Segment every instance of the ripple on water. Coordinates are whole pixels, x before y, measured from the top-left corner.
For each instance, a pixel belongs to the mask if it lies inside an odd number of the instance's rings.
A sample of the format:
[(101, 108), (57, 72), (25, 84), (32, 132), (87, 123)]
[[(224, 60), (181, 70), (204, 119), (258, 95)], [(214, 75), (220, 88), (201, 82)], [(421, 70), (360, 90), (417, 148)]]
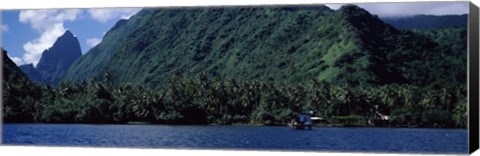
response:
[(155, 125), (87, 125), (77, 124), (73, 125), (63, 124), (3, 124), (3, 144), (28, 145), (86, 146), (125, 147), (170, 148), (240, 149), (294, 150), (337, 151), (395, 152), (416, 153), (467, 153), (468, 148), (467, 137), (467, 130), (463, 129), (405, 129), (383, 128), (316, 128), (311, 131), (292, 130), (286, 127), (248, 126), (177, 126)]

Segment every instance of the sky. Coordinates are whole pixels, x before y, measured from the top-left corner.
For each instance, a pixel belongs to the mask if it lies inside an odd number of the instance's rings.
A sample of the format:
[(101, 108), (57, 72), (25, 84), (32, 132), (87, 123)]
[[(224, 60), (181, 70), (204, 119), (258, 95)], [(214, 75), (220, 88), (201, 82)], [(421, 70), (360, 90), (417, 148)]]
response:
[[(68, 9), (46, 10), (6, 10), (1, 12), (1, 20), (0, 30), (2, 37), (2, 46), (8, 51), (8, 55), (17, 65), (33, 63), (35, 66), (40, 59), (42, 52), (52, 46), (56, 39), (63, 34), (66, 30), (70, 30), (79, 40), (81, 47), (82, 53), (85, 53), (101, 41), (104, 34), (120, 19), (127, 19), (140, 10), (140, 8), (111, 8), (109, 9)], [(468, 13), (468, 2), (415, 2), (413, 3), (360, 3), (356, 5), (365, 9), (371, 13), (383, 17), (395, 17), (417, 15), (421, 14), (434, 15), (461, 14)], [(326, 5), (334, 10), (340, 8), (342, 4), (328, 4)]]
[[(377, 15), (381, 17), (394, 17), (409, 16), (421, 14), (430, 15), (437, 15), (464, 14), (468, 13), (469, 5), (468, 1), (460, 2), (417, 2), (411, 3), (399, 2), (395, 3), (391, 2), (390, 3), (386, 2), (382, 3), (357, 3), (358, 6), (367, 10), (372, 14)], [(327, 4), (328, 7), (335, 10), (341, 7), (343, 4)]]
[(28, 10), (3, 10), (1, 13), (2, 46), (8, 51), (8, 55), (17, 65), (33, 63), (35, 66), (40, 59), (42, 52), (46, 49), (50, 48), (59, 36), (63, 35), (66, 30), (70, 30), (78, 39), (81, 47), (82, 53), (86, 53), (91, 48), (97, 44), (102, 40), (104, 34), (120, 19), (127, 19), (140, 10), (140, 8), (110, 8), (108, 9), (72, 9)]

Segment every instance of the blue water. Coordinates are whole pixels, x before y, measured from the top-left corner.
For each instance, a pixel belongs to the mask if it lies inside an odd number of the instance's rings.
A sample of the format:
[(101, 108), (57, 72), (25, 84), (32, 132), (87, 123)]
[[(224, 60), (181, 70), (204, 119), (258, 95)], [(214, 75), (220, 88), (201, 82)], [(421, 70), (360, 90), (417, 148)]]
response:
[(67, 146), (86, 146), (119, 147), (164, 148), (207, 149), (236, 149), (259, 150), (308, 151), (369, 152), (421, 153), (452, 153), (467, 154), (467, 129), (418, 129), (396, 128), (316, 128), (310, 131), (294, 130), (284, 127), (254, 126), (179, 126), (157, 125), (99, 125), (77, 124), (3, 124), (3, 144), (20, 145), (44, 145)]

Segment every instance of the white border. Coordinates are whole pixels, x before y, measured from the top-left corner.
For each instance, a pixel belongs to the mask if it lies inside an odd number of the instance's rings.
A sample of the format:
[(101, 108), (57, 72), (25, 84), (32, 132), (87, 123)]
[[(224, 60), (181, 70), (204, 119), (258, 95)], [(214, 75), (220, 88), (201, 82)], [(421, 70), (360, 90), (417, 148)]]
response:
[[(424, 2), (430, 0), (345, 0), (341, 1), (335, 0), (220, 0), (175, 0), (173, 1), (165, 0), (81, 0), (2, 0), (0, 3), (0, 10), (23, 9), (37, 9), (60, 8), (93, 8), (116, 7), (157, 7), (180, 6), (219, 6), (242, 5), (282, 4), (313, 4), (336, 3), (353, 3), (376, 2)], [(221, 150), (186, 150), (164, 149), (137, 149), (115, 148), (83, 148), (61, 147), (44, 147), (22, 146), (0, 146), (0, 152), (2, 155), (15, 156), (13, 155), (26, 156), (30, 155), (41, 156), (45, 155), (48, 156), (79, 156), (102, 155), (124, 155), (128, 156), (137, 155), (147, 156), (154, 155), (209, 155), (218, 156), (226, 154), (230, 156), (259, 155), (277, 155), (281, 156), (288, 155), (304, 156), (328, 154), (329, 155), (392, 155), (414, 155), (412, 154), (396, 154), (374, 153), (341, 153), (319, 152), (290, 152), (268, 151), (243, 151)], [(465, 1), (463, 0), (433, 0), (438, 2), (443, 1)], [(476, 151), (473, 155), (480, 155), (480, 151)], [(478, 2), (472, 2), (478, 5)], [(424, 156), (427, 154), (419, 154)]]
[[(361, 155), (364, 156), (380, 156), (378, 155), (387, 156), (412, 155), (413, 154), (377, 153), (351, 153), (313, 152), (296, 152), (274, 151), (261, 151), (221, 150), (188, 150), (166, 149), (138, 149), (116, 148), (109, 148), (75, 147), (38, 147), (28, 146), (24, 147), (18, 146), (0, 146), (0, 150), (2, 154), (8, 153), (8, 156), (55, 156), (84, 156), (101, 155), (144, 156), (173, 155), (195, 155), (222, 156), (226, 155), (231, 156), (262, 156), (266, 155), (285, 156), (287, 155), (304, 156), (333, 155), (340, 156)], [(423, 156), (436, 156), (433, 154), (417, 154)]]

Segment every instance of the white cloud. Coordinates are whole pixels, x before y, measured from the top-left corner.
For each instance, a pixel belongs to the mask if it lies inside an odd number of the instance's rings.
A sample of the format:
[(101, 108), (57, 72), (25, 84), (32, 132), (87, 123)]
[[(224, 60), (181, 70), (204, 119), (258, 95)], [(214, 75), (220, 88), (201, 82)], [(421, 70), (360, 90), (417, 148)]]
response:
[(17, 57), (13, 57), (7, 54), (8, 57), (18, 66), (23, 65), (21, 64), (25, 64), (21, 58)]
[(1, 25), (0, 26), (0, 31), (3, 32), (8, 32), (9, 30), (9, 29), (8, 25), (4, 24), (3, 24)]
[(23, 45), (23, 49), (25, 50), (25, 53), (22, 58), (24, 62), (31, 63), (32, 63), (36, 66), (44, 50), (45, 50), (51, 47), (59, 36), (61, 36), (66, 30), (63, 25), (63, 23), (56, 23), (50, 28), (43, 32), (42, 33), (39, 38), (33, 40), (28, 42)]
[(89, 9), (88, 12), (92, 18), (102, 23), (104, 23), (110, 20), (115, 19), (121, 18), (124, 19), (128, 19), (140, 10), (139, 8), (116, 8), (114, 9)]
[(30, 24), (31, 27), (41, 35), (39, 37), (24, 44), (23, 48), (25, 52), (22, 57), (22, 61), (25, 63), (32, 63), (36, 66), (44, 50), (49, 48), (53, 45), (57, 38), (63, 34), (66, 30), (64, 26), (65, 21), (75, 21), (82, 11), (78, 9), (65, 9), (63, 10), (25, 10), (20, 12), (19, 17), (19, 22)]
[(91, 47), (93, 47), (100, 43), (102, 40), (103, 39), (95, 38), (90, 38), (86, 39), (87, 46), (88, 45)]
[(37, 31), (42, 32), (52, 26), (52, 24), (58, 23), (62, 23), (65, 21), (75, 21), (81, 12), (81, 10), (77, 9), (65, 9), (63, 10), (25, 10), (20, 12), (19, 17), (19, 21), (23, 23), (27, 23), (31, 24), (31, 27)]

